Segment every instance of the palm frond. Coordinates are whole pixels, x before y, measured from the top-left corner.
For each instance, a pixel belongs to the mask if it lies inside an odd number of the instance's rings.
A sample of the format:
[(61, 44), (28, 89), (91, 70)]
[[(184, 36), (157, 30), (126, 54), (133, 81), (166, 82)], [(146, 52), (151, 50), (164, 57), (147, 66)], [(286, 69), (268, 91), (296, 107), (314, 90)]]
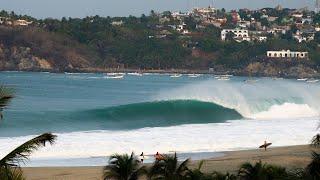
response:
[(311, 141), (311, 146), (316, 147), (320, 147), (320, 134), (318, 134), (314, 136)]
[(33, 151), (37, 150), (40, 146), (41, 147), (45, 146), (47, 142), (51, 144), (53, 144), (54, 143), (56, 139), (56, 135), (54, 135), (50, 133), (45, 133), (32, 139), (26, 142), (15, 149), (8, 154), (0, 160), (0, 166), (18, 166), (20, 162), (24, 163), (26, 161)]
[(109, 165), (105, 166), (104, 170), (103, 179), (118, 179), (133, 180), (138, 179), (139, 176), (146, 172), (145, 167), (140, 167), (139, 160), (135, 157), (133, 153), (129, 156), (128, 154), (119, 155), (121, 154), (115, 154), (109, 157)]
[(320, 154), (315, 152), (312, 152), (312, 162), (308, 165), (306, 169), (307, 175), (311, 176), (312, 177), (314, 178), (312, 179), (320, 179)]
[(198, 165), (198, 170), (202, 170), (201, 169), (204, 163), (204, 160), (201, 160)]
[(14, 94), (12, 89), (9, 88), (4, 86), (0, 86), (0, 111), (7, 106), (8, 106), (9, 103), (14, 96), (13, 94)]
[(21, 169), (18, 167), (0, 167), (0, 179), (3, 180), (25, 180), (24, 176), (23, 178), (23, 173)]

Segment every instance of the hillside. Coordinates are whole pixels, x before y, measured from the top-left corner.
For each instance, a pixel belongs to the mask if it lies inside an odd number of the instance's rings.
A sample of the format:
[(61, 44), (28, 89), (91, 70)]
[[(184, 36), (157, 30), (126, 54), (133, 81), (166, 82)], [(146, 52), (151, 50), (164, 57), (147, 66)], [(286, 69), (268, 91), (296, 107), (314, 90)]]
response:
[[(202, 20), (198, 18), (199, 11), (187, 16), (183, 15), (181, 19), (170, 12), (165, 12), (158, 14), (151, 12), (149, 16), (133, 17), (104, 17), (94, 16), (81, 19), (77, 18), (48, 19), (40, 20), (27, 16), (20, 16), (13, 13), (9, 14), (4, 11), (0, 11), (0, 66), (0, 70), (47, 71), (61, 72), (70, 71), (91, 71), (134, 70), (159, 70), (170, 71), (174, 69), (207, 72), (210, 68), (212, 73), (233, 73), (239, 75), (274, 76), (299, 77), (311, 77), (318, 76), (318, 66), (320, 62), (320, 33), (315, 33), (314, 39), (298, 42), (294, 38), (299, 29), (318, 26), (311, 24), (299, 26), (290, 21), (284, 26), (284, 20), (265, 23), (265, 19), (260, 19), (261, 14), (239, 11), (240, 16), (244, 19), (248, 16), (255, 17), (266, 24), (265, 29), (284, 27), (291, 27), (284, 35), (282, 31), (277, 34), (267, 34), (265, 41), (254, 40), (250, 41), (241, 41), (232, 34), (227, 34), (226, 40), (221, 40), (220, 35), (223, 28), (235, 28), (241, 21), (234, 21), (233, 16), (235, 12), (229, 13), (217, 10), (212, 16), (216, 18), (226, 18), (226, 23), (218, 27), (213, 23), (208, 25), (207, 19)], [(271, 50), (281, 50), (288, 49), (295, 51), (309, 51), (309, 59), (300, 60), (287, 58), (279, 59), (271, 59), (266, 57), (266, 51)], [(261, 11), (262, 13), (275, 15), (280, 14), (283, 19), (290, 17), (290, 12), (296, 13), (296, 10), (279, 10), (270, 9)], [(249, 27), (251, 33), (264, 32), (256, 30), (256, 26)], [(313, 14), (314, 22), (320, 21), (320, 15)], [(252, 38), (257, 38), (253, 33)], [(306, 16), (311, 13), (307, 11)]]

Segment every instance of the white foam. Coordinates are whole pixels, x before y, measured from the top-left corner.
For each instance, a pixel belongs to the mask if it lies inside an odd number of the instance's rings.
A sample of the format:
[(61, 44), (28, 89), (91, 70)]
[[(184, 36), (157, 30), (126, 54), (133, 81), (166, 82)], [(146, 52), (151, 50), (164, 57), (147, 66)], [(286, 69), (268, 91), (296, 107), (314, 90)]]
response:
[(320, 113), (320, 98), (319, 93), (320, 87), (316, 85), (303, 84), (299, 84), (287, 80), (283, 81), (274, 81), (266, 79), (262, 82), (258, 82), (253, 84), (244, 83), (243, 81), (224, 82), (213, 80), (209, 80), (161, 92), (156, 96), (152, 98), (159, 101), (164, 100), (196, 100), (215, 103), (224, 107), (237, 110), (243, 117), (252, 118), (289, 118), (312, 117), (317, 117)]
[(271, 106), (269, 110), (257, 113), (252, 115), (251, 118), (258, 119), (270, 119), (275, 118), (288, 119), (293, 117), (297, 118), (310, 117), (314, 117), (319, 116), (319, 113), (315, 110), (311, 108), (306, 104), (297, 104), (289, 103), (285, 103), (281, 105), (275, 105)]
[[(175, 151), (180, 152), (206, 152), (225, 151), (257, 148), (264, 140), (271, 141), (274, 146), (281, 146), (305, 144), (309, 143), (311, 138), (316, 132), (318, 120), (314, 119), (305, 119), (283, 120), (269, 119), (267, 120), (248, 120), (230, 121), (226, 123), (204, 124), (185, 125), (168, 127), (145, 128), (141, 129), (126, 131), (95, 131), (66, 133), (58, 134), (58, 138), (56, 144), (52, 146), (48, 146), (37, 151), (31, 156), (35, 159), (39, 158), (43, 159), (58, 158), (82, 158), (106, 156), (116, 153), (129, 153), (133, 151), (137, 153), (143, 152), (146, 154), (153, 154), (158, 151), (163, 153)], [(35, 136), (27, 136), (23, 137), (0, 138), (0, 158), (20, 144)]]

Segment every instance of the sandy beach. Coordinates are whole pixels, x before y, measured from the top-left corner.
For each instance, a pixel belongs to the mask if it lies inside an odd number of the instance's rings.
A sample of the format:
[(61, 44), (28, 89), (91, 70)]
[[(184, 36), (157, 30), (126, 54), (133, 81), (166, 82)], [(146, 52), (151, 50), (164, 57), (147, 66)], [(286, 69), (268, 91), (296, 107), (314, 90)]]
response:
[[(283, 166), (289, 169), (302, 168), (306, 166), (310, 161), (310, 153), (312, 149), (307, 145), (300, 145), (302, 146), (297, 146), (281, 147), (271, 148), (266, 151), (260, 149), (252, 150), (239, 151), (225, 152), (225, 156), (217, 158), (207, 159), (205, 160), (202, 171), (207, 172), (217, 171), (226, 172), (236, 172), (240, 165), (245, 162), (256, 162), (261, 160), (263, 162)], [(26, 178), (32, 180), (85, 180), (102, 179), (102, 171), (103, 167), (29, 167), (27, 168), (23, 168), (24, 173)], [(199, 161), (192, 161), (190, 168), (196, 167)]]

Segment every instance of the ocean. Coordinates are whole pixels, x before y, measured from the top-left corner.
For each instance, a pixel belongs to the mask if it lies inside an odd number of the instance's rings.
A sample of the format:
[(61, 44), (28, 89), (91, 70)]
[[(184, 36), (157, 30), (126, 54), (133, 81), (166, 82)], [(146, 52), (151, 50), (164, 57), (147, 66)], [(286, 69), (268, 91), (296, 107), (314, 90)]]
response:
[(0, 83), (13, 88), (16, 96), (8, 108), (4, 112), (4, 119), (0, 125), (0, 158), (25, 141), (44, 132), (51, 132), (59, 136), (54, 146), (47, 146), (33, 153), (31, 160), (24, 166), (78, 166), (103, 165), (107, 163), (107, 156), (116, 153), (144, 153), (150, 155), (149, 162), (155, 152), (168, 153), (177, 152), (183, 158), (201, 159), (210, 157), (221, 156), (219, 152), (236, 150), (255, 149), (266, 140), (276, 146), (300, 145), (309, 143), (312, 136), (316, 134), (319, 123), (320, 101), (320, 84), (290, 79), (256, 78), (257, 82), (246, 82), (247, 77), (230, 77), (229, 81), (222, 80), (212, 75), (202, 75), (198, 77), (191, 77), (187, 75), (177, 78), (173, 78), (168, 74), (146, 74), (142, 76), (127, 75), (122, 79), (108, 79), (104, 74), (88, 73), (64, 73), (0, 72)]

